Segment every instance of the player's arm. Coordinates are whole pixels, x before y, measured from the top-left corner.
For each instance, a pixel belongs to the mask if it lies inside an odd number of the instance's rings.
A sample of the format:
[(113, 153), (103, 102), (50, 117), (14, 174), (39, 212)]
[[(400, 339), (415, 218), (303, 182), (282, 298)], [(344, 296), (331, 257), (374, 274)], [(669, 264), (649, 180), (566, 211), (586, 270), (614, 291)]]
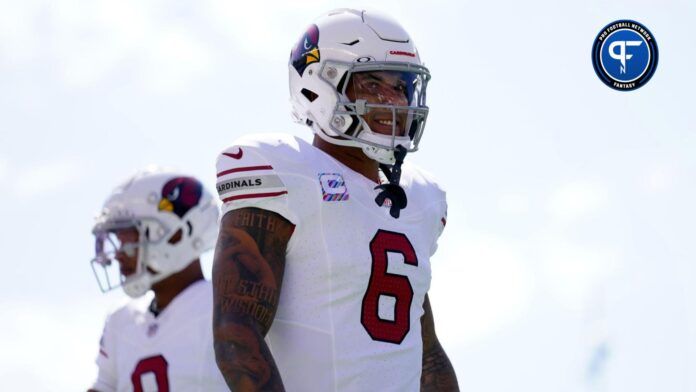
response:
[(421, 391), (459, 391), (456, 375), (450, 361), (440, 343), (435, 332), (433, 315), (428, 296), (426, 293), (424, 304), (424, 314), (421, 318), (421, 322), (423, 345), (422, 372), (421, 381)]
[(213, 288), (214, 302), (213, 325), (214, 345), (217, 364), (228, 386), (235, 391), (284, 391), (280, 374), (264, 338), (270, 327), (275, 316), (284, 270), (287, 245), (295, 226), (277, 213), (257, 208), (241, 208), (229, 212), (222, 218), (213, 267)]

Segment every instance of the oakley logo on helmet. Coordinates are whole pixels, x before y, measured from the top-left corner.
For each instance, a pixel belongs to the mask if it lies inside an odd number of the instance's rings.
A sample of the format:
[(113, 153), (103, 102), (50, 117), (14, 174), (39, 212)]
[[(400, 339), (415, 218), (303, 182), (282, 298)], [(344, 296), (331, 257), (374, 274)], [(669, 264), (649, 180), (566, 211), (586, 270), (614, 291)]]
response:
[(192, 208), (199, 204), (202, 193), (202, 184), (192, 177), (177, 177), (167, 182), (162, 189), (161, 196), (158, 206), (158, 211), (167, 211), (172, 212), (181, 218)]
[(300, 76), (302, 76), (305, 70), (309, 65), (320, 61), (320, 53), (318, 48), (319, 32), (317, 25), (311, 25), (295, 46), (291, 52), (291, 58), (290, 60), (294, 68), (296, 69)]

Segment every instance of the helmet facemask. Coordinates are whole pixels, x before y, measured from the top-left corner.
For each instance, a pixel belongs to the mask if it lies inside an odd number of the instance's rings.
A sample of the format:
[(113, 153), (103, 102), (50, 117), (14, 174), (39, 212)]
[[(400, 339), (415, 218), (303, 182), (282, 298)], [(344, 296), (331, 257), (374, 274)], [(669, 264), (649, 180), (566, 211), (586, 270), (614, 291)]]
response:
[[(91, 261), (91, 266), (102, 291), (108, 291), (120, 286), (131, 297), (141, 296), (151, 289), (152, 285), (183, 270), (214, 246), (217, 235), (218, 209), (214, 199), (196, 178), (157, 168), (149, 168), (133, 176), (115, 189), (105, 202), (101, 212), (96, 218), (92, 231), (95, 237), (95, 256)], [(122, 259), (124, 269), (119, 263), (117, 255)]]
[[(123, 287), (124, 292), (131, 297), (136, 298), (146, 293), (154, 283), (158, 282), (170, 275), (158, 270), (157, 265), (158, 248), (169, 245), (174, 245), (180, 241), (180, 229), (174, 232), (155, 218), (143, 219), (120, 219), (96, 224), (93, 232), (95, 239), (95, 256), (90, 263), (101, 290), (105, 293), (118, 287)], [(135, 258), (133, 265), (125, 265), (125, 274), (117, 258), (119, 252), (123, 253), (126, 259)], [(118, 234), (132, 229), (137, 235), (130, 238)]]
[(332, 138), (331, 143), (362, 147), (367, 156), (383, 164), (395, 164), (394, 151), (399, 144), (408, 152), (416, 151), (422, 135), (429, 110), (425, 102), (425, 93), (430, 74), (425, 67), (407, 63), (373, 62), (348, 64), (328, 61), (323, 65), (320, 78), (335, 87), (337, 102), (332, 119), (329, 124), (330, 131), (347, 141), (342, 143)]

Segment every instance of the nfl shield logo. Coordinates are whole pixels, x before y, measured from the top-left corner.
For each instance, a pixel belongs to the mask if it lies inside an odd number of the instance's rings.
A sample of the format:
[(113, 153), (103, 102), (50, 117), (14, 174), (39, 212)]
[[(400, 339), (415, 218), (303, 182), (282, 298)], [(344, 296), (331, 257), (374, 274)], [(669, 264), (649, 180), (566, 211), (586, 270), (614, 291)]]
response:
[(149, 337), (153, 337), (156, 333), (158, 329), (158, 324), (154, 323), (148, 326), (147, 332), (147, 336)]

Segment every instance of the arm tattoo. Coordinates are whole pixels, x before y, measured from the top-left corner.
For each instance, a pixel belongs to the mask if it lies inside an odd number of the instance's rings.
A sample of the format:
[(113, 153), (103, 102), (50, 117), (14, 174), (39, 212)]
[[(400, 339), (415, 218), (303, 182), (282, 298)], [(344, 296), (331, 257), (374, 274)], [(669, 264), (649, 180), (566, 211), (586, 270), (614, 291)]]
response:
[(421, 319), (423, 346), (422, 373), (421, 378), (421, 391), (459, 391), (458, 384), (454, 370), (450, 362), (435, 333), (434, 322), (428, 296), (426, 295), (424, 303), (424, 314)]
[(214, 343), (217, 363), (229, 387), (239, 391), (284, 391), (283, 384), (271, 353), (264, 340), (275, 316), (284, 270), (287, 244), (294, 229), (293, 225), (281, 216), (273, 212), (254, 208), (245, 208), (228, 212), (222, 219), (213, 265), (213, 288), (214, 304), (213, 325)]

